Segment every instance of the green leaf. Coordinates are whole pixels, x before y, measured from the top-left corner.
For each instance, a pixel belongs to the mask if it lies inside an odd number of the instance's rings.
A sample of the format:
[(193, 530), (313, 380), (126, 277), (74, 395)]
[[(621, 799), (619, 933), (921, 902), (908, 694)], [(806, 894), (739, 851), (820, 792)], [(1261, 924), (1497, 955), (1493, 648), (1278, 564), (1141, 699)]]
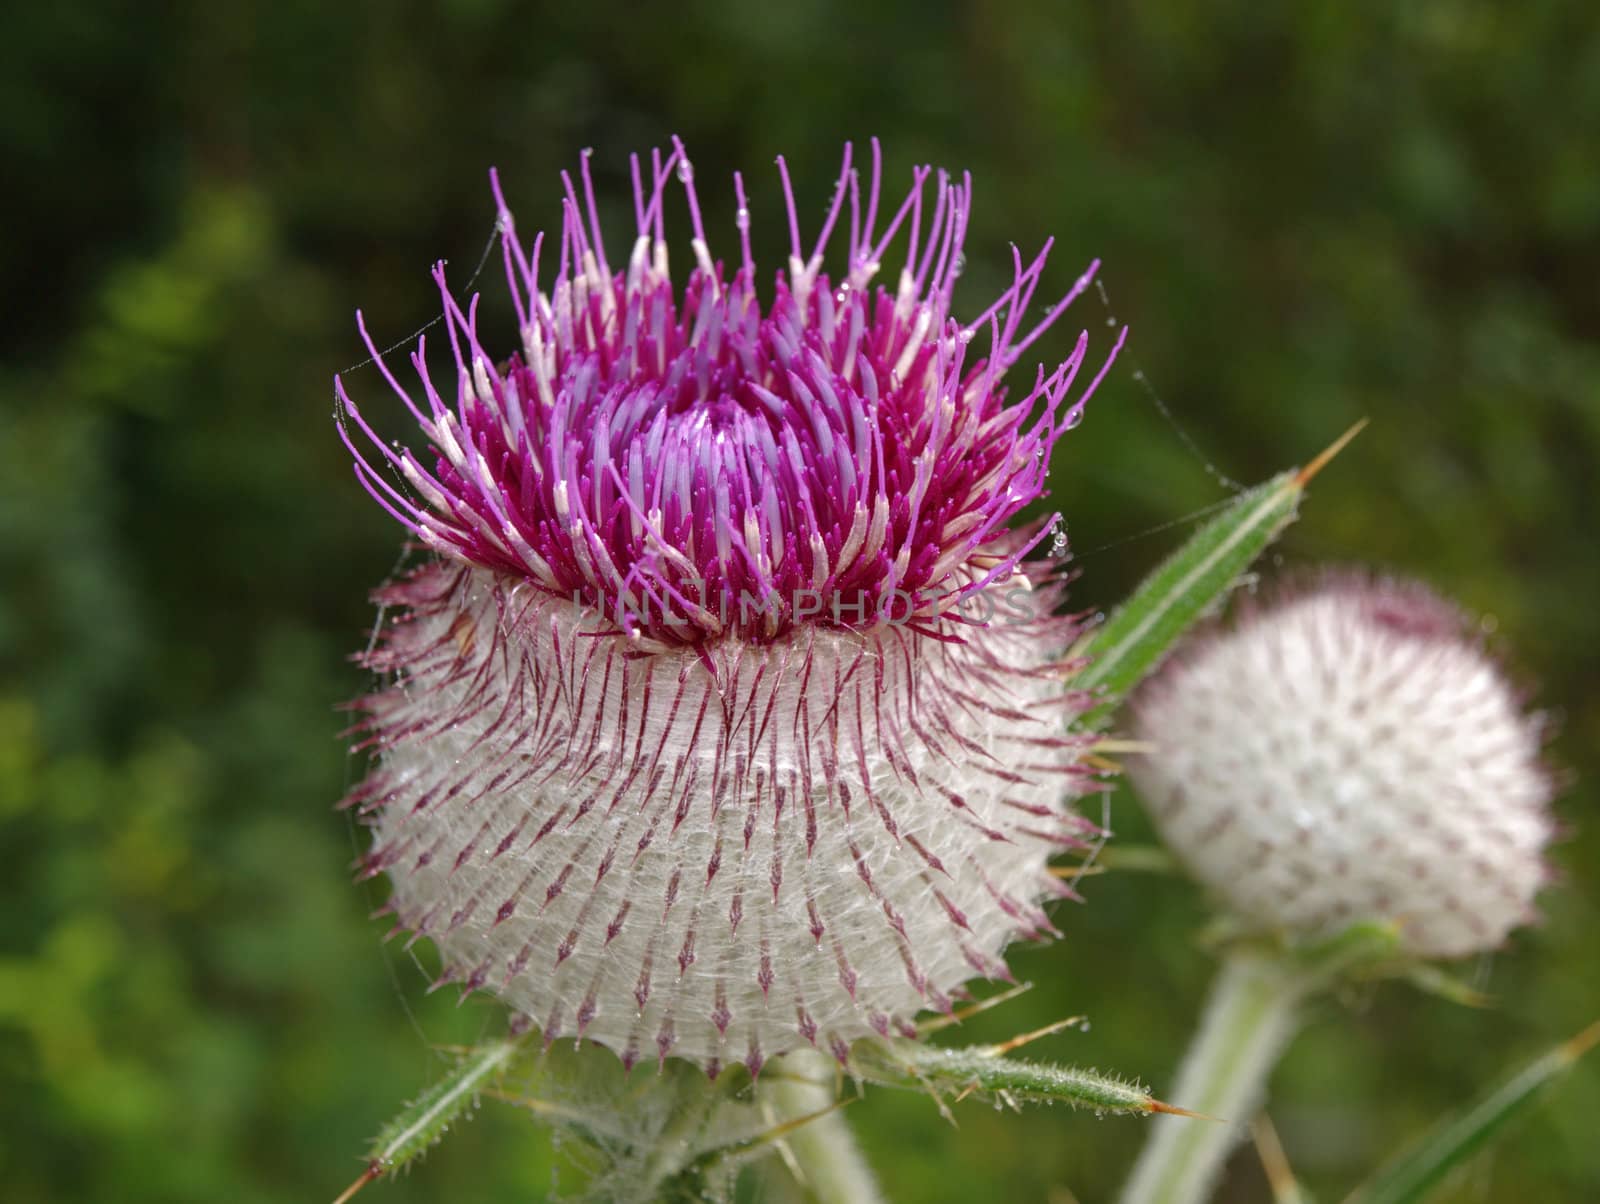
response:
[(1061, 1103), (1102, 1113), (1150, 1114), (1156, 1112), (1185, 1113), (1156, 1099), (1135, 1083), (1096, 1071), (1009, 1059), (1004, 1052), (1043, 1033), (1029, 1035), (1004, 1044), (964, 1048), (946, 1048), (908, 1040), (860, 1042), (851, 1050), (849, 1072), (880, 1085), (917, 1089), (930, 1093), (948, 1115), (948, 1105), (974, 1095), (1011, 1106), (1027, 1103)]
[(485, 1086), (511, 1063), (522, 1043), (519, 1038), (507, 1038), (482, 1045), (467, 1054), (447, 1076), (429, 1087), (383, 1128), (372, 1144), (366, 1171), (335, 1203), (341, 1204), (374, 1179), (401, 1169), (434, 1146), (454, 1122), (469, 1112)]
[(1513, 1118), (1528, 1110), (1549, 1084), (1563, 1075), (1574, 1063), (1600, 1041), (1600, 1020), (1583, 1032), (1541, 1056), (1464, 1111), (1448, 1119), (1379, 1170), (1374, 1177), (1345, 1200), (1345, 1204), (1420, 1204), (1456, 1168), (1487, 1146)]
[(1086, 727), (1103, 726), (1124, 697), (1153, 669), (1190, 626), (1215, 608), (1253, 562), (1295, 517), (1308, 482), (1365, 424), (1355, 426), (1304, 469), (1292, 469), (1240, 495), (1226, 510), (1199, 529), (1186, 544), (1154, 571), (1096, 632), (1075, 650), (1092, 660), (1073, 680), (1073, 687), (1097, 691), (1100, 701), (1085, 716)]

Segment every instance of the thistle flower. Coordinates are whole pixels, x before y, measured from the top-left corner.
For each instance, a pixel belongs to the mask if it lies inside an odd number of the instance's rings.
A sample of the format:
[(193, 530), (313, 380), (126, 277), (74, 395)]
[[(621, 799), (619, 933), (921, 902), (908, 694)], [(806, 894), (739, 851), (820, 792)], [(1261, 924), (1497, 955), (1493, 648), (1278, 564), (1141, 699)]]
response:
[(1334, 575), (1244, 617), (1235, 628), (1198, 639), (1135, 696), (1136, 733), (1155, 747), (1129, 771), (1168, 845), (1237, 916), (1262, 927), (1303, 935), (1326, 935), (1362, 920), (1399, 921), (1402, 946), (1419, 957), (1449, 957), (1487, 950), (1532, 916), (1532, 899), (1549, 875), (1541, 853), (1552, 835), (1551, 778), (1541, 761), (1541, 728), (1455, 608), (1421, 585), (1348, 573)]
[[(339, 384), (342, 433), (366, 490), (437, 558), (376, 595), (398, 611), (365, 659), (389, 684), (358, 703), (377, 766), (348, 799), (375, 829), (363, 872), (389, 875), (396, 926), (436, 943), (447, 981), (492, 990), (551, 1038), (587, 1036), (622, 1054), (750, 1066), (806, 1042), (842, 1056), (855, 1038), (910, 1029), (918, 1010), (944, 1007), (970, 977), (1004, 975), (1003, 946), (1053, 931), (1039, 901), (1059, 890), (1045, 862), (1093, 833), (1065, 804), (1096, 784), (1069, 723), (1085, 702), (1062, 685), (1075, 620), (1057, 614), (1061, 583), (1029, 554), (1052, 528), (1009, 529), (1018, 512), (1045, 490), (1049, 453), (1100, 379), (1072, 397), (1088, 341), (1011, 402), (1000, 378), (1091, 279), (1093, 268), (1032, 328), (1022, 325), (1049, 251), (1015, 267), (1013, 284), (971, 323), (952, 317), (972, 185), (918, 171), (909, 193), (880, 229), (881, 161), (876, 141), (867, 185), (846, 158), (819, 236), (806, 251), (784, 160), (779, 159), (792, 251), (769, 305), (758, 300), (743, 179), (734, 175), (740, 258), (732, 273), (711, 257), (689, 158), (676, 139), (669, 153), (633, 160), (635, 235), (626, 262), (614, 269), (603, 245), (587, 154), (576, 186), (568, 174), (553, 284), (540, 286), (545, 236), (524, 245), (492, 176), (520, 349), (499, 361), (479, 341), (476, 295), (462, 308), (435, 267), (457, 374), (451, 403), (429, 379), (421, 338), (413, 355), (421, 403), (368, 348), (430, 443), (428, 458), (385, 444)], [(694, 260), (681, 298), (669, 279), (665, 210), (676, 195), (686, 202)], [(904, 262), (893, 292), (871, 282), (902, 233)], [(843, 273), (824, 272), (823, 254), (849, 214)]]

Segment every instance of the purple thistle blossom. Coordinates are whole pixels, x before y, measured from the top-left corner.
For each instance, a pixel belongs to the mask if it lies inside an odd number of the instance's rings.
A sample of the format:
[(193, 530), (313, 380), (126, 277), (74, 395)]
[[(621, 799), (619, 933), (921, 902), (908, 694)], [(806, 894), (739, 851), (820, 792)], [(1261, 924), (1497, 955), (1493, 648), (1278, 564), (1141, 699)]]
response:
[[(1088, 341), (1012, 403), (1000, 378), (1092, 279), (1093, 267), (1031, 328), (1023, 325), (1050, 246), (1026, 265), (1014, 250), (1014, 284), (969, 324), (950, 315), (972, 190), (939, 172), (929, 207), (927, 167), (880, 229), (881, 159), (876, 141), (867, 188), (846, 157), (824, 225), (808, 255), (782, 158), (792, 254), (768, 307), (758, 301), (743, 180), (735, 174), (741, 261), (730, 277), (708, 248), (689, 158), (675, 139), (671, 153), (633, 162), (636, 235), (625, 267), (613, 271), (603, 245), (586, 154), (577, 186), (568, 174), (554, 284), (541, 292), (542, 233), (525, 249), (494, 178), (505, 265), (523, 346), (498, 363), (478, 339), (476, 295), (463, 310), (435, 267), (458, 376), (453, 406), (429, 380), (422, 339), (411, 358), (422, 386), (421, 404), (394, 378), (362, 324), (362, 338), (432, 445), (432, 472), (413, 452), (384, 444), (337, 381), (342, 434), (366, 490), (439, 558), (377, 595), (403, 612), (363, 661), (393, 684), (358, 703), (378, 766), (348, 799), (377, 830), (364, 870), (390, 875), (397, 926), (438, 944), (449, 980), (494, 990), (554, 1037), (591, 1036), (621, 1053), (751, 1065), (804, 1041), (838, 1051), (870, 1032), (907, 1031), (917, 1010), (944, 1007), (970, 976), (1004, 976), (1004, 944), (1053, 931), (1036, 901), (1059, 890), (1045, 862), (1094, 831), (1064, 803), (1094, 784), (1070, 724), (1085, 702), (1062, 685), (1077, 622), (1057, 613), (1061, 582), (1027, 556), (1051, 524), (1015, 533), (1009, 523), (1045, 490), (1050, 452), (1111, 364), (1071, 401)], [(680, 186), (690, 215), (695, 263), (680, 301), (668, 276), (665, 205)], [(824, 252), (848, 213), (847, 267), (837, 282), (822, 270)], [(885, 254), (904, 237), (897, 289), (872, 285)]]

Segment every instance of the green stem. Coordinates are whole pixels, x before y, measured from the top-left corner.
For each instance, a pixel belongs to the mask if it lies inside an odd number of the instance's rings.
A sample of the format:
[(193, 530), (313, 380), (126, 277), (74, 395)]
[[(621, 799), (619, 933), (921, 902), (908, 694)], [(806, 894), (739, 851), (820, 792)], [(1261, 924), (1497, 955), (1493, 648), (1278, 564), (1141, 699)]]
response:
[(1228, 956), (1215, 983), (1198, 1031), (1180, 1069), (1178, 1081), (1169, 1097), (1173, 1103), (1215, 1119), (1158, 1116), (1149, 1121), (1153, 1128), (1121, 1198), (1122, 1204), (1200, 1204), (1208, 1198), (1229, 1154), (1248, 1132), (1248, 1124), (1262, 1103), (1269, 1074), (1298, 1027), (1299, 1004), (1311, 984), (1304, 973), (1271, 956), (1240, 952)]
[(802, 1187), (815, 1204), (882, 1204), (883, 1199), (874, 1176), (836, 1104), (834, 1066), (826, 1056), (808, 1049), (787, 1055), (768, 1070), (758, 1084), (761, 1101), (770, 1106), (780, 1124), (809, 1118), (782, 1137), (802, 1178)]

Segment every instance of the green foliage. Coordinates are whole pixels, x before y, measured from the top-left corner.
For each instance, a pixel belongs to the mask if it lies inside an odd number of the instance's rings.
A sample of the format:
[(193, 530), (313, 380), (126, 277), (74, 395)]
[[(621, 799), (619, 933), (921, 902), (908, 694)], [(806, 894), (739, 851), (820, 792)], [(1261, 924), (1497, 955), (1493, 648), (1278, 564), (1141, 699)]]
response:
[[(493, 1007), (420, 992), (430, 975), (378, 944), (372, 895), (349, 884), (353, 836), (330, 804), (359, 769), (338, 746), (339, 704), (365, 684), (342, 658), (365, 642), (368, 591), (393, 567), (400, 537), (355, 485), (331, 427), (331, 373), (361, 359), (351, 314), (361, 304), (381, 337), (398, 340), (434, 315), (426, 265), (447, 255), (465, 275), (492, 225), (484, 169), (498, 163), (525, 229), (557, 221), (555, 172), (590, 145), (611, 215), (625, 220), (625, 152), (682, 132), (693, 149), (718, 247), (731, 246), (733, 201), (708, 183), (745, 168), (763, 264), (785, 243), (770, 157), (789, 154), (808, 214), (823, 204), (842, 137), (881, 135), (892, 174), (923, 158), (973, 170), (978, 203), (958, 305), (1003, 288), (1011, 240), (1059, 239), (1043, 288), (1063, 291), (1095, 254), (1130, 353), (1057, 453), (1053, 506), (1067, 514), (1076, 558), (1075, 606), (1111, 608), (1180, 540), (1151, 530), (1218, 502), (1219, 488), (1131, 376), (1140, 365), (1189, 435), (1229, 477), (1262, 481), (1364, 415), (1374, 424), (1317, 483), (1312, 506), (1272, 551), (1289, 567), (1327, 558), (1396, 564), (1489, 613), (1557, 726), (1555, 760), (1577, 770), (1545, 923), (1466, 979), (1499, 1002), (1491, 1014), (1380, 987), (1354, 1023), (1315, 1026), (1281, 1068), (1273, 1112), (1307, 1189), (1329, 1199), (1524, 1050), (1580, 1027), (1600, 993), (1600, 966), (1588, 952), (1600, 915), (1599, 743), (1594, 464), (1600, 460), (1600, 159), (1600, 27), (1576, 0), (1497, 6), (1458, 0), (1399, 6), (1195, 4), (946, 6), (685, 4), (207, 5), (64, 0), (17, 7), (0, 42), (0, 139), (9, 179), (0, 380), (0, 1166), (8, 1202), (329, 1200), (355, 1173), (375, 1124), (450, 1068), (433, 1047), (476, 1042), (502, 1022)], [(1033, 993), (965, 1023), (964, 1042), (988, 1044), (1070, 1012), (1091, 1015), (1092, 1032), (1057, 1035), (1040, 1059), (1115, 1066), (1165, 1089), (1210, 971), (1191, 939), (1201, 904), (1182, 880), (1113, 872), (1084, 883), (1089, 904), (1057, 915), (1068, 940), (1012, 959)], [(849, 1113), (895, 1199), (1109, 1198), (1133, 1158), (1143, 1126), (974, 1108), (932, 1140), (927, 1098), (881, 1091)], [(374, 1201), (538, 1199), (552, 1190), (552, 1146), (516, 1108), (490, 1108), (413, 1170), (367, 1189)], [(1579, 1202), (1600, 1177), (1600, 1077), (1581, 1065), (1481, 1171), (1488, 1197)], [(1246, 1157), (1225, 1188), (1234, 1200), (1268, 1199)], [(1131, 798), (1111, 810), (1120, 841), (1149, 837)], [(349, 381), (380, 419), (382, 383), (366, 368)], [(1091, 295), (1074, 316), (1099, 335), (1107, 313)], [(484, 322), (508, 338), (507, 311), (489, 289)], [(1065, 330), (1040, 341), (1041, 357), (1069, 347)]]
[(1386, 1165), (1347, 1200), (1347, 1204), (1424, 1204), (1450, 1176), (1491, 1144), (1510, 1121), (1524, 1114), (1548, 1087), (1567, 1073), (1600, 1039), (1600, 1021), (1573, 1039), (1558, 1046), (1538, 1058), (1458, 1114), (1447, 1118)]
[(470, 1113), (477, 1103), (479, 1095), (514, 1060), (518, 1041), (506, 1039), (488, 1043), (471, 1051), (453, 1070), (428, 1088), (382, 1129), (373, 1143), (369, 1158), (369, 1168), (380, 1173), (391, 1174), (408, 1166), (440, 1140), (453, 1124)]
[(1151, 671), (1196, 620), (1215, 611), (1257, 558), (1295, 517), (1304, 488), (1298, 473), (1289, 471), (1247, 492), (1201, 528), (1147, 578), (1078, 651), (1091, 659), (1071, 683), (1077, 688), (1092, 691), (1101, 701), (1083, 720), (1090, 725), (1105, 723), (1128, 692)]
[(1147, 1115), (1160, 1111), (1173, 1111), (1137, 1085), (1118, 1076), (1087, 1069), (1008, 1058), (1004, 1046), (946, 1047), (902, 1040), (862, 1043), (852, 1051), (850, 1070), (870, 1083), (920, 1090), (930, 1096), (949, 1117), (949, 1105), (973, 1098), (1016, 1109), (1023, 1104), (1061, 1104), (1102, 1115), (1113, 1113)]

